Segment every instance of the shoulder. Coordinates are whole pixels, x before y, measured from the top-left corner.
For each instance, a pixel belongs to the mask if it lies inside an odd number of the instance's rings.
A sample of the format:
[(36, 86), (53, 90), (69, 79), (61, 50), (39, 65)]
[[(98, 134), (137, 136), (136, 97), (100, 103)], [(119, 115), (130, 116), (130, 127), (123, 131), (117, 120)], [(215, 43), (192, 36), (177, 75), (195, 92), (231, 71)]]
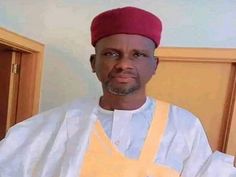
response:
[(49, 110), (38, 114), (31, 117), (17, 124), (10, 128), (6, 135), (5, 139), (18, 139), (19, 136), (22, 136), (22, 139), (25, 139), (29, 137), (36, 136), (48, 136), (46, 135), (47, 133), (49, 137), (54, 131), (57, 131), (62, 125), (66, 123), (66, 118), (75, 116), (75, 114), (78, 118), (78, 116), (82, 117), (85, 112), (91, 112), (93, 108), (97, 103), (97, 100), (95, 99), (86, 98), (82, 98), (55, 108)]
[(157, 104), (158, 107), (158, 102), (163, 102), (161, 103), (169, 104), (169, 115), (168, 113), (169, 118), (169, 122), (179, 127), (186, 128), (191, 128), (199, 125), (200, 123), (199, 118), (196, 116), (191, 112), (184, 108), (168, 102), (160, 100), (157, 100), (153, 98), (148, 98), (151, 100), (152, 104)]
[[(183, 140), (187, 145), (188, 143), (188, 145), (190, 149), (195, 139), (199, 138), (201, 136), (205, 136), (205, 133), (202, 125), (198, 117), (191, 112), (186, 109), (181, 107), (174, 104), (168, 103), (170, 106), (168, 118), (168, 122), (166, 130), (166, 134), (172, 134), (173, 136), (177, 136)], [(158, 105), (158, 100), (157, 103)]]
[(33, 122), (42, 121), (48, 122), (53, 121), (53, 122), (60, 121), (65, 117), (68, 112), (72, 112), (74, 110), (78, 110), (76, 111), (82, 113), (88, 110), (94, 109), (93, 108), (97, 103), (97, 99), (89, 98), (81, 98), (71, 102), (63, 104), (63, 105), (56, 107), (40, 113), (33, 116), (18, 124), (25, 124)]
[(196, 116), (191, 112), (183, 108), (176, 105), (171, 104), (170, 107), (169, 118), (176, 126), (181, 127), (188, 130), (188, 129), (192, 129), (194, 127), (198, 127), (200, 123), (199, 118)]

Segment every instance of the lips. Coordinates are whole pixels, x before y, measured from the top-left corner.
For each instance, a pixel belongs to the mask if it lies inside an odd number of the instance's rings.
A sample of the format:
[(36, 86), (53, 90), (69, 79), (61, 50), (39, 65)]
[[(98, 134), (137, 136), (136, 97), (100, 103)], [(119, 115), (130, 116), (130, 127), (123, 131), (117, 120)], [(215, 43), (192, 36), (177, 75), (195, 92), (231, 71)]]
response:
[(120, 72), (115, 71), (111, 72), (110, 71), (108, 78), (109, 76), (110, 80), (117, 81), (115, 82), (122, 83), (127, 83), (136, 79), (136, 74), (133, 72), (128, 70), (124, 70)]
[(111, 79), (116, 81), (120, 83), (126, 83), (131, 81), (135, 79), (135, 76), (132, 74), (113, 74), (112, 76), (111, 74)]
[(118, 82), (123, 83), (127, 83), (134, 79), (133, 77), (122, 77), (124, 76), (120, 77), (121, 76), (117, 77), (113, 77), (112, 79)]

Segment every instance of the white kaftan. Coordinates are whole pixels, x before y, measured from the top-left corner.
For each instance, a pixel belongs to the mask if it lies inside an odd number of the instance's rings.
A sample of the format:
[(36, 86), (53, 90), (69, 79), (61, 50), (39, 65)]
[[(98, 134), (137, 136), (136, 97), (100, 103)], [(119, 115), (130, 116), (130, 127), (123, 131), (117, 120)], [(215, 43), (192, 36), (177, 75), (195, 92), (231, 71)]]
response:
[[(117, 145), (118, 149), (130, 158), (138, 158), (139, 154), (152, 119), (152, 114), (155, 106), (155, 100), (148, 98), (145, 104), (140, 108), (136, 110), (130, 111), (115, 110), (114, 112), (103, 110), (98, 106), (98, 100), (83, 99), (67, 105), (53, 109), (35, 116), (12, 127), (7, 134), (4, 140), (0, 141), (0, 177), (78, 177), (83, 158), (88, 142), (88, 137), (90, 132), (97, 117), (101, 122), (105, 131), (113, 143)], [(157, 154), (155, 162), (168, 166), (175, 169), (180, 172), (182, 177), (236, 177), (236, 170), (233, 166), (233, 157), (218, 152), (212, 153), (207, 141), (205, 134), (199, 120), (187, 111), (176, 106), (172, 105), (170, 110), (168, 123), (161, 145), (160, 150)]]

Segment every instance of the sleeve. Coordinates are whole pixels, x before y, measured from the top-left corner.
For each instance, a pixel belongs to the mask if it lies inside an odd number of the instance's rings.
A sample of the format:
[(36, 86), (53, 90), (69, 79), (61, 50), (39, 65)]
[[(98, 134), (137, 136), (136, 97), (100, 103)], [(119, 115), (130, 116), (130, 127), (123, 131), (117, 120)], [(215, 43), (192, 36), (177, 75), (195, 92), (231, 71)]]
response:
[(213, 153), (212, 152), (207, 139), (206, 135), (202, 126), (199, 120), (198, 120), (196, 125), (196, 129), (194, 133), (193, 143), (191, 148), (191, 152), (188, 158), (185, 160), (183, 170), (181, 174), (181, 177), (236, 177), (236, 169), (233, 165), (234, 158), (231, 156), (217, 151)]
[(0, 177), (31, 177), (35, 166), (39, 164), (44, 157), (50, 152), (50, 148), (57, 140), (58, 135), (54, 132), (62, 128), (63, 119), (57, 117), (61, 116), (58, 112), (54, 113), (54, 111), (50, 111), (35, 116), (22, 122), (17, 124), (9, 129), (7, 133), (5, 138), (0, 142)]
[(204, 165), (202, 169), (200, 169), (199, 174), (196, 176), (199, 177), (236, 177), (236, 169), (233, 165), (234, 157), (217, 151), (210, 156)]

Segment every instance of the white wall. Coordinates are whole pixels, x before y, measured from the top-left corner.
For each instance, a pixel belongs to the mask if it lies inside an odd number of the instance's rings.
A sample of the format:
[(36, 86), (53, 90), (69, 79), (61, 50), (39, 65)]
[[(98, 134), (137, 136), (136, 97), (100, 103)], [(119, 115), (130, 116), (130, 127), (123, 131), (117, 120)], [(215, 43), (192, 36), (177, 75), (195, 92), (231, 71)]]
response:
[(164, 31), (161, 46), (202, 47), (236, 48), (236, 0), (216, 0), (214, 1), (206, 0), (118, 0), (43, 0), (39, 1), (35, 0), (0, 0), (0, 26), (28, 37), (32, 38), (45, 44), (46, 46), (41, 102), (41, 111), (51, 108), (74, 99), (79, 96), (95, 96), (101, 93), (100, 85), (91, 71), (89, 64), (89, 55), (94, 51), (90, 44), (90, 34), (89, 29), (92, 18), (99, 12), (112, 8), (126, 6), (130, 5), (143, 8), (157, 14), (162, 20), (164, 24)]

